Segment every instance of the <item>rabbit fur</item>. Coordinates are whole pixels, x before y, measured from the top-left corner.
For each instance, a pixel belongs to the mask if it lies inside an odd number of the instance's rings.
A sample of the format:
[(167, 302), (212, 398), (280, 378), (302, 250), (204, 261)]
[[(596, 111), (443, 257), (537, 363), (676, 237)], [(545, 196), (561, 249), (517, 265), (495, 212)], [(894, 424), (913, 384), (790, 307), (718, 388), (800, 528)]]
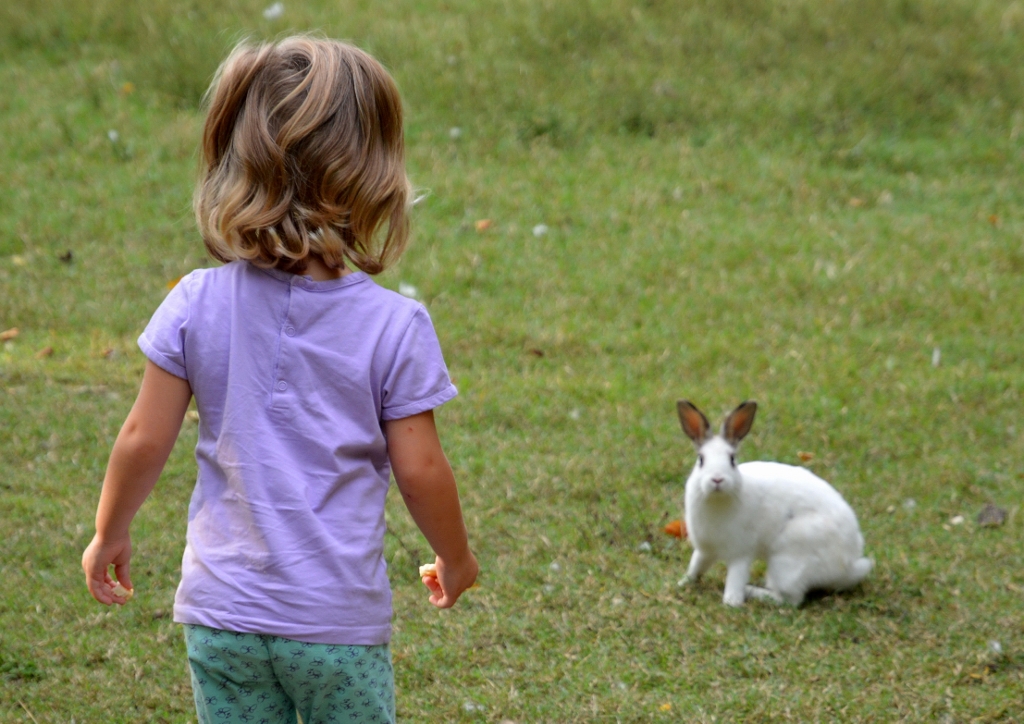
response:
[[(832, 486), (805, 468), (773, 462), (749, 462), (737, 465), (735, 455), (738, 446), (752, 426), (757, 404), (748, 400), (727, 416), (718, 435), (712, 434), (707, 418), (691, 403), (682, 399), (676, 405), (683, 430), (696, 446), (699, 456), (685, 486), (685, 522), (694, 550), (683, 584), (696, 581), (715, 561), (722, 560), (727, 566), (723, 603), (739, 607), (749, 597), (800, 606), (809, 590), (844, 590), (856, 586), (871, 570), (874, 562), (862, 556), (864, 542), (853, 510)], [(764, 587), (749, 585), (751, 566), (756, 559), (766, 560), (767, 568)]]

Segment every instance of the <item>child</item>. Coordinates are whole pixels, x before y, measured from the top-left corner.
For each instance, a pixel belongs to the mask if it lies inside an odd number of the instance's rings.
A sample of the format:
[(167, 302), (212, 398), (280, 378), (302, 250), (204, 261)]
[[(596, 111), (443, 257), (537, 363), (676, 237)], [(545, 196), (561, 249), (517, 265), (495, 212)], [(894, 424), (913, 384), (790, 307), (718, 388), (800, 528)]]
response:
[(449, 608), (476, 579), (478, 565), (468, 546), (455, 480), (438, 438), (431, 410), (456, 396), (424, 306), (378, 286), (370, 277), (400, 257), (408, 237), (409, 184), (405, 174), (402, 111), (396, 85), (380, 64), (366, 53), (340, 42), (302, 36), (267, 45), (237, 47), (220, 68), (210, 91), (203, 141), (204, 173), (195, 195), (196, 214), (206, 247), (223, 266), (193, 271), (182, 279), (158, 309), (138, 341), (148, 360), (139, 395), (112, 449), (97, 512), (95, 537), (82, 556), (89, 591), (102, 604), (124, 604), (131, 590), (129, 524), (160, 475), (193, 395), (199, 412), (198, 478), (188, 511), (187, 540), (174, 609), (174, 620), (184, 625), (195, 699), (200, 721), (317, 721), (394, 721), (393, 677), (389, 652), (391, 597), (383, 555), (384, 503), (391, 472), (415, 522), (436, 553), (437, 576), (423, 576), (433, 606)]

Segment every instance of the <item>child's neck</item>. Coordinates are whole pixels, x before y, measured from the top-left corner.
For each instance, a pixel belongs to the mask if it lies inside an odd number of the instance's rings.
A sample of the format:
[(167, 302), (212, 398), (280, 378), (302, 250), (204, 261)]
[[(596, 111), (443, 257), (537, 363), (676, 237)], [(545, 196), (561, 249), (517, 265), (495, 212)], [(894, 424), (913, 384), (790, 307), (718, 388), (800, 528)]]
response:
[(352, 273), (350, 269), (344, 267), (340, 269), (334, 269), (326, 266), (319, 256), (311, 255), (307, 260), (306, 270), (302, 274), (310, 277), (315, 281), (327, 281), (339, 278)]

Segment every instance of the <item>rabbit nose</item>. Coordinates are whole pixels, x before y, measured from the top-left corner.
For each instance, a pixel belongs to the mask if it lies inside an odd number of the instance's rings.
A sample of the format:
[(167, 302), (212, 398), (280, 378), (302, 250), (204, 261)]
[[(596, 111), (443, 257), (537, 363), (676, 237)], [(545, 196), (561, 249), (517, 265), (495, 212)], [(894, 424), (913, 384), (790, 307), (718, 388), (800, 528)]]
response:
[(719, 486), (724, 482), (724, 478), (720, 476), (717, 476), (712, 478), (712, 482), (717, 486)]

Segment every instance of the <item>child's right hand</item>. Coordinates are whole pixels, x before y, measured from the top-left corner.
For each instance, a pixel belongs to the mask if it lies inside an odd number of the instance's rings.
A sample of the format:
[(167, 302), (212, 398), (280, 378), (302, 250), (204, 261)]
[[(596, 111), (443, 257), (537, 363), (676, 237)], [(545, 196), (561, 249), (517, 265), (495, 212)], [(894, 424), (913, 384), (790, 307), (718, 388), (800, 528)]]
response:
[[(82, 563), (90, 593), (98, 602), (108, 605), (114, 603), (124, 605), (129, 597), (114, 595), (115, 586), (118, 582), (129, 591), (133, 589), (130, 578), (129, 563), (132, 552), (131, 540), (128, 536), (112, 541), (103, 541), (96, 535), (83, 554)], [(110, 566), (114, 566), (115, 580), (110, 574)]]
[(453, 606), (464, 591), (473, 586), (476, 580), (479, 570), (478, 564), (472, 553), (467, 551), (466, 558), (450, 563), (445, 562), (440, 556), (436, 556), (434, 575), (427, 574), (421, 575), (421, 580), (431, 593), (429, 602), (439, 608), (449, 608)]

